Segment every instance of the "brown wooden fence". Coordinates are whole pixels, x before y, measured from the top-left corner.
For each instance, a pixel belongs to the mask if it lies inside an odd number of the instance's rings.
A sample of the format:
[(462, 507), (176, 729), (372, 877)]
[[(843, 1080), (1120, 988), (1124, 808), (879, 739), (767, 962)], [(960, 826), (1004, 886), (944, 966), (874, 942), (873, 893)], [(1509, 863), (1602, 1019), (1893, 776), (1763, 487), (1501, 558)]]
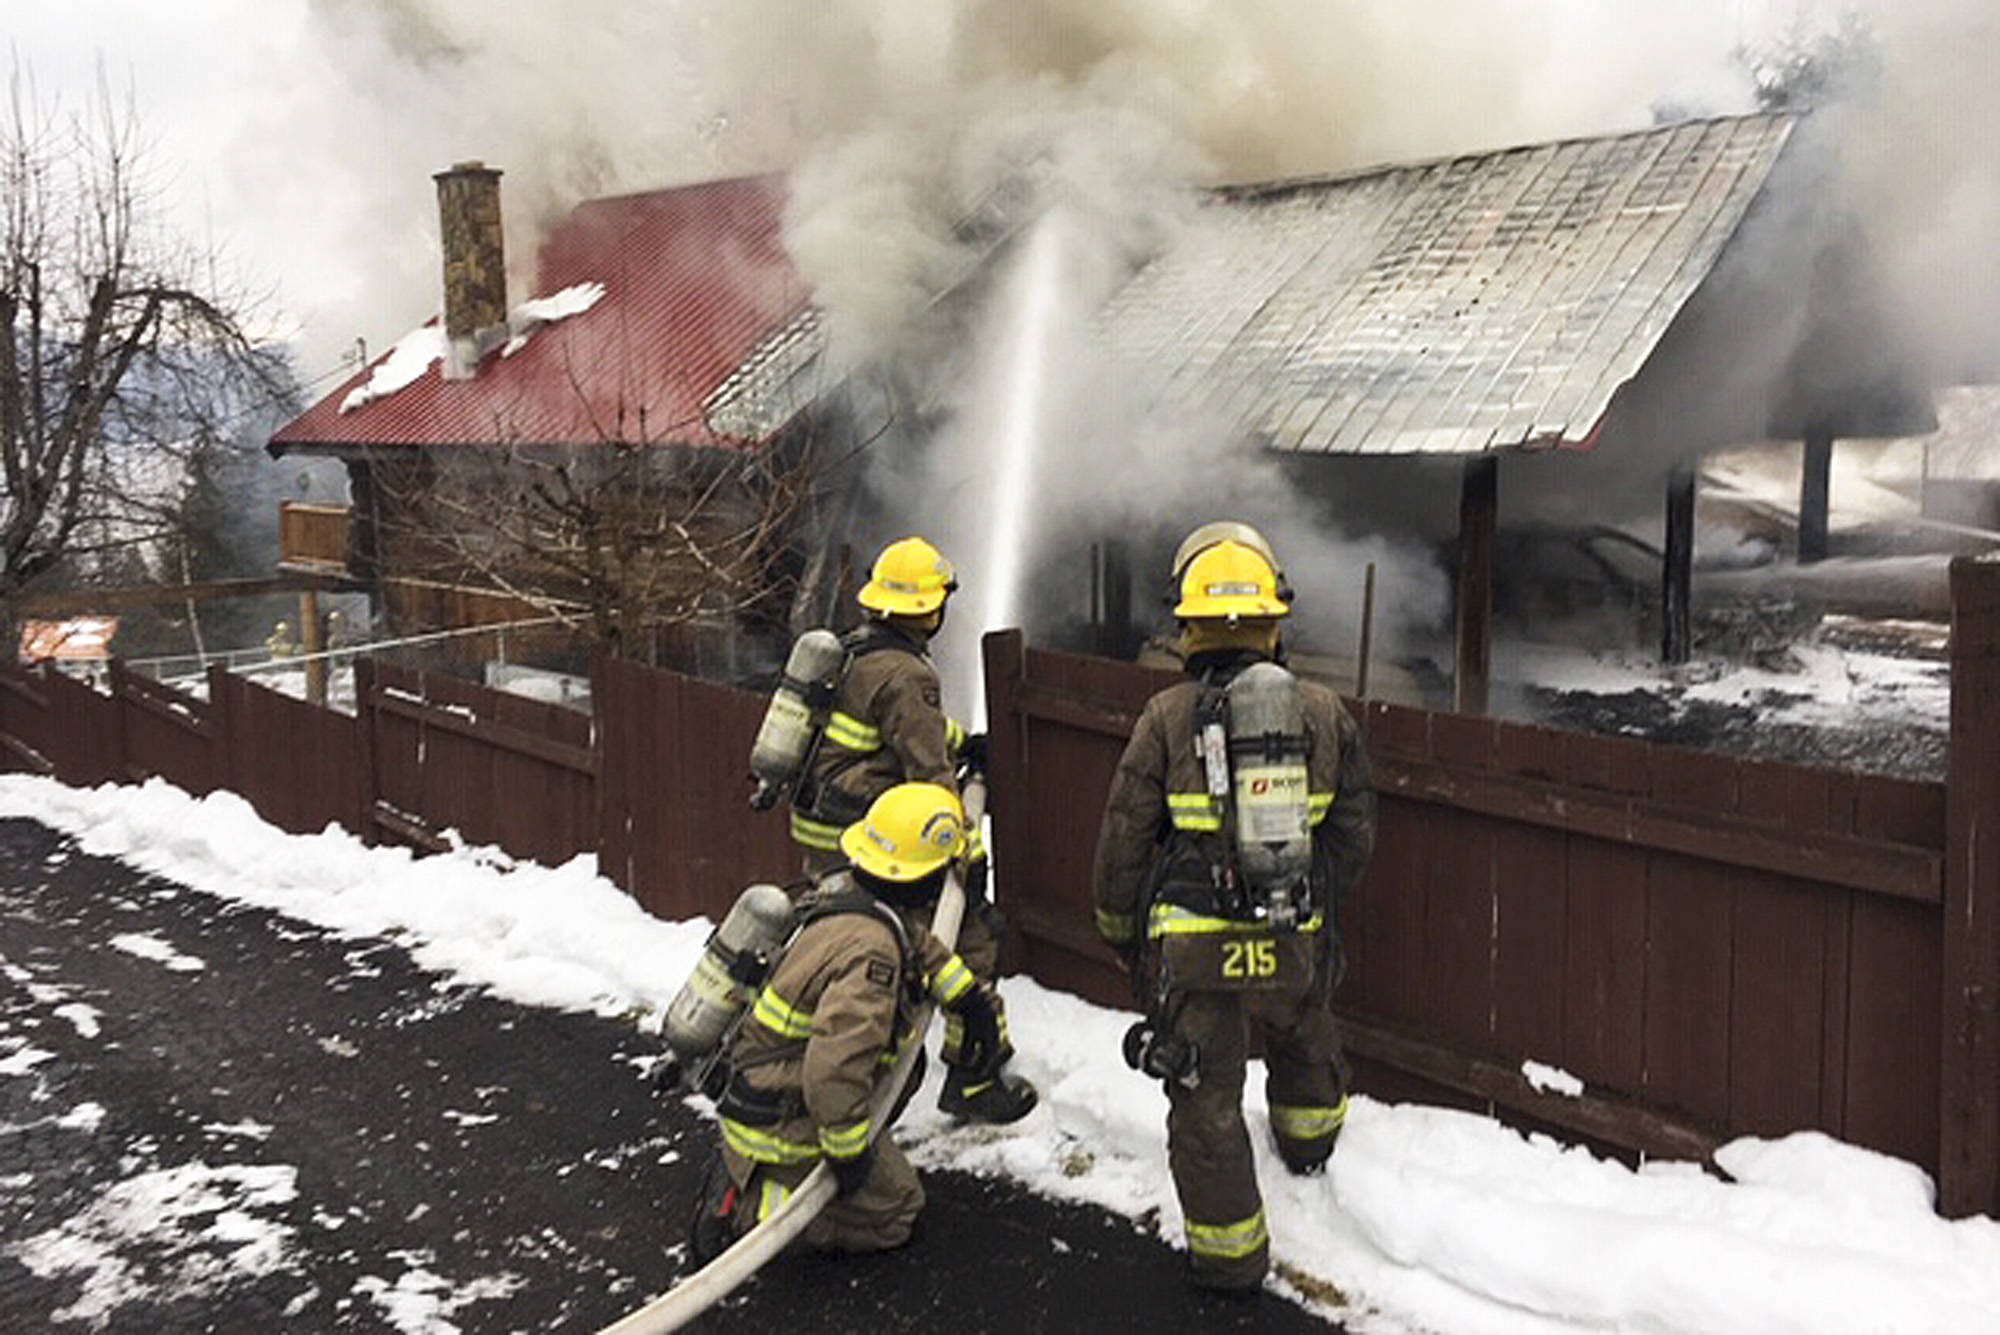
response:
[[(1952, 765), (1949, 783), (1920, 783), (1768, 763), (1385, 705), (1359, 707), (1383, 796), (1377, 860), (1340, 915), (1352, 968), (1338, 995), (1362, 1089), (1497, 1111), (1523, 1123), (1641, 1152), (1703, 1155), (1724, 1137), (1818, 1128), (1935, 1170), (1947, 1212), (2000, 1211), (2000, 562), (1955, 564)], [(377, 665), (359, 671), (355, 717), (315, 708), (216, 670), (205, 702), (114, 668), (107, 691), (48, 670), (0, 669), (0, 761), (83, 785), (160, 775), (196, 792), (229, 786), (286, 829), (315, 830), (334, 820), (366, 837), (441, 848), (444, 829), (548, 863), (595, 851), (606, 874), (662, 917), (718, 916), (750, 879), (785, 879), (796, 865), (781, 812), (750, 813), (743, 765), (762, 707), (758, 696), (626, 662), (599, 663), (590, 716), (445, 678)], [(1034, 650), (1012, 631), (985, 642), (996, 868), (1010, 918), (1011, 967), (1104, 1004), (1132, 1005), (1119, 971), (1090, 928), (1089, 867), (1108, 778), (1140, 705), (1170, 676), (1128, 665)], [(1565, 1069), (1587, 1083), (1580, 1098), (1536, 1091), (1521, 1069), (1528, 1059)]]
[(718, 918), (751, 880), (785, 881), (798, 873), (801, 859), (790, 842), (784, 811), (750, 812), (747, 758), (765, 705), (762, 698), (747, 691), (704, 682), (623, 660), (599, 660), (593, 675), (593, 700), (600, 727), (603, 821), (602, 868), (651, 912), (674, 920), (698, 914)]
[[(1378, 855), (1360, 887), (1339, 910), (1351, 968), (1339, 995), (1362, 1087), (1388, 1095), (1504, 1109), (1636, 1150), (1702, 1154), (1726, 1135), (1817, 1127), (1922, 1162), (1936, 1161), (1937, 1099), (1909, 1097), (1939, 1082), (1942, 786), (1747, 761), (1476, 718), (1379, 705), (1358, 708), (1382, 795)], [(1088, 858), (1096, 837), (1097, 804), (1015, 800), (1054, 788), (1102, 794), (1141, 705), (1165, 679), (1157, 672), (1027, 648), (1015, 636), (989, 639), (998, 862), (1026, 971), (1109, 1004), (1133, 1005), (1127, 985), (1091, 929)], [(1529, 1059), (1565, 1069), (1588, 1083), (1586, 1099), (1537, 1094), (1519, 1069)]]

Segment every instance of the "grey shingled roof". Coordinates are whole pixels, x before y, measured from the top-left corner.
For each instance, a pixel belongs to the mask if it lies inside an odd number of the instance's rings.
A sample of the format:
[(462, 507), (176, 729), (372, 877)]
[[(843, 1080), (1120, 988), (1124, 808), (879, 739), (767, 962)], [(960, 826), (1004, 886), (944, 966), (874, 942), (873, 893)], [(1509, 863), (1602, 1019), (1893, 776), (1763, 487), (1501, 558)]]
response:
[[(1788, 115), (1748, 115), (1389, 167), (1331, 177), (1210, 190), (1192, 219), (1112, 297), (1095, 326), (1142, 396), (1162, 409), (1199, 411), (1275, 449), (1329, 453), (1456, 453), (1589, 442), (1616, 389), (1635, 374), (1714, 263), (1774, 164), (1795, 123)], [(762, 437), (824, 390), (822, 325), (805, 311), (761, 346), (704, 405), (709, 421), (733, 433)]]
[(1792, 129), (1792, 117), (1756, 114), (1399, 166), (1345, 176), (1216, 191), (1193, 223), (1116, 294), (1098, 321), (1105, 339), (1141, 375), (1155, 399), (1219, 415), (1227, 424), (1275, 449), (1324, 453), (1457, 453), (1588, 442), (1618, 386), (1633, 376), (1714, 263), (1765, 179)]

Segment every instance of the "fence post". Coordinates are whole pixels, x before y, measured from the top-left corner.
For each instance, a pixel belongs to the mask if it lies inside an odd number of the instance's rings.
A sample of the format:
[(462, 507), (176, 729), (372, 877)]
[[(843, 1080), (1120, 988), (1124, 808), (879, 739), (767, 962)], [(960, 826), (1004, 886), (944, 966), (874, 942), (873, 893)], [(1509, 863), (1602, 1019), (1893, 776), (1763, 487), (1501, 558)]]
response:
[[(211, 743), (216, 755), (215, 778), (220, 787), (250, 800), (250, 794), (245, 792), (246, 776), (242, 774), (238, 752), (240, 717), (233, 679), (223, 663), (210, 663), (205, 672), (212, 734)], [(269, 814), (259, 811), (268, 820)]]
[(1951, 564), (1950, 756), (1948, 773), (1946, 875), (1942, 961), (1942, 1057), (1940, 1090), (1939, 1209), (1949, 1217), (2000, 1211), (2000, 1009), (2000, 763), (2000, 558), (1956, 558)]
[(375, 722), (377, 714), (375, 664), (372, 657), (356, 657), (353, 665), (356, 711), (360, 756), (359, 774), (361, 827), (356, 833), (366, 846), (379, 842), (375, 817), (377, 798), (377, 771), (375, 755)]
[[(981, 641), (988, 749), (988, 812), (993, 815), (994, 847), (991, 852), (996, 879), (1011, 867), (1018, 871), (1026, 865), (1024, 840), (1029, 830), (1026, 786), (1027, 766), (1025, 729), (1020, 710), (1026, 638), (1019, 629), (988, 632)], [(1008, 917), (1003, 949), (1008, 960), (1017, 963), (1023, 958), (1024, 942), (1017, 917)]]

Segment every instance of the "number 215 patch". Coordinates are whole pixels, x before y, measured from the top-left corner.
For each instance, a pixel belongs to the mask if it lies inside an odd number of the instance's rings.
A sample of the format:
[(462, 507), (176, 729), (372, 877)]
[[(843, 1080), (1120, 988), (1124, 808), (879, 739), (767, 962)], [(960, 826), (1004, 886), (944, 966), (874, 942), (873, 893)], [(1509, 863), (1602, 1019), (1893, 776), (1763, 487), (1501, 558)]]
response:
[(1227, 979), (1263, 979), (1275, 976), (1278, 970), (1278, 959), (1275, 941), (1267, 939), (1222, 942), (1221, 976)]

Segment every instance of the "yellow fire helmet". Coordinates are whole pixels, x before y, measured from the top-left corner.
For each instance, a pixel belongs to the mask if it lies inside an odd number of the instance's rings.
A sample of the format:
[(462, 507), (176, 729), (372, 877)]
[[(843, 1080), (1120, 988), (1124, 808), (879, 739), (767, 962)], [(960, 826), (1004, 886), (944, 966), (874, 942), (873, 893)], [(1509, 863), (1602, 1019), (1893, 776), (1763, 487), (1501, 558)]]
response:
[(1224, 540), (1234, 541), (1252, 549), (1269, 562), (1275, 577), (1276, 594), (1280, 600), (1289, 602), (1293, 596), (1283, 568), (1270, 544), (1256, 527), (1240, 521), (1221, 520), (1204, 523), (1192, 530), (1176, 549), (1171, 565), (1171, 576), (1167, 601), (1170, 606), (1180, 595), (1180, 588), (1189, 564), (1195, 556)]
[(869, 581), (857, 592), (858, 601), (866, 609), (884, 615), (925, 615), (937, 609), (957, 586), (952, 565), (935, 547), (920, 537), (910, 537), (888, 544), (876, 558)]
[(1181, 577), (1180, 600), (1173, 610), (1179, 619), (1237, 619), (1283, 617), (1290, 607), (1281, 597), (1273, 564), (1253, 548), (1227, 538), (1193, 555)]
[(862, 871), (887, 881), (912, 882), (936, 871), (962, 852), (966, 843), (965, 818), (959, 798), (948, 788), (933, 783), (907, 782), (892, 787), (877, 797), (863, 818), (846, 829), (841, 838), (841, 851)]

